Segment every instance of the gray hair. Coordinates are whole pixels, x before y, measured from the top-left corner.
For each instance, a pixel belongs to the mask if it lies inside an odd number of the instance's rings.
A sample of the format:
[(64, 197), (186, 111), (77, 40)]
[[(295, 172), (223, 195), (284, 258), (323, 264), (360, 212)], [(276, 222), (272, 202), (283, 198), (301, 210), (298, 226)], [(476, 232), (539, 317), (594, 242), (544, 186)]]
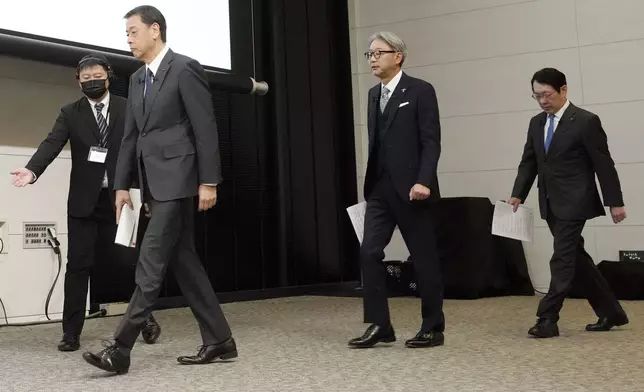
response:
[(372, 34), (369, 39), (369, 46), (376, 40), (381, 40), (394, 50), (402, 53), (402, 57), (400, 65), (402, 66), (406, 58), (407, 54), (407, 48), (405, 42), (395, 34), (391, 32), (384, 31)]

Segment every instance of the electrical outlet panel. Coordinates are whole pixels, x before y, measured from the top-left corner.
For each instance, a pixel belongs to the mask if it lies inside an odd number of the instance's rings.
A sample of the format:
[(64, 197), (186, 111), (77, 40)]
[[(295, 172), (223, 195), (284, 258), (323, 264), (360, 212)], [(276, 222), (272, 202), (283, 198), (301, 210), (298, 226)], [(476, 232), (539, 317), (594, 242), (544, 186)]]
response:
[(23, 225), (23, 249), (32, 249), (51, 248), (47, 241), (48, 236), (47, 231), (48, 228), (52, 230), (55, 236), (56, 227), (56, 223), (52, 222), (25, 222)]

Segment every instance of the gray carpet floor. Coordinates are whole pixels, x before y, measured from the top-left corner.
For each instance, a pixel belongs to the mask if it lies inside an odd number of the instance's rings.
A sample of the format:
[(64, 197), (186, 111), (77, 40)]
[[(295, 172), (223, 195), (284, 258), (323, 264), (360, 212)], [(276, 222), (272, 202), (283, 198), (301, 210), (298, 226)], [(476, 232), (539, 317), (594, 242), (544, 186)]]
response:
[(87, 365), (80, 356), (83, 349), (100, 349), (100, 340), (110, 337), (121, 317), (87, 320), (80, 352), (60, 354), (55, 347), (60, 335), (60, 324), (0, 329), (0, 391), (236, 391), (439, 391), (566, 391), (644, 391), (644, 319), (644, 302), (622, 302), (631, 319), (631, 324), (606, 333), (588, 333), (583, 330), (586, 323), (595, 320), (590, 307), (583, 300), (567, 300), (560, 321), (561, 337), (541, 341), (528, 338), (526, 332), (534, 321), (538, 297), (510, 297), (464, 301), (448, 300), (445, 304), (447, 326), (445, 346), (431, 349), (405, 349), (404, 340), (414, 335), (419, 325), (419, 301), (413, 298), (397, 298), (389, 300), (398, 339), (397, 343), (368, 350), (351, 350), (346, 347), (347, 339), (363, 333), (361, 298), (295, 297), (273, 300), (225, 304), (224, 308), (237, 341), (240, 356), (235, 361), (198, 366), (182, 366), (176, 363), (176, 355), (193, 354), (200, 343), (196, 322), (188, 309), (175, 309), (155, 313), (164, 330), (157, 344), (147, 346), (140, 339), (132, 354), (132, 366), (128, 374), (120, 376), (107, 375)]

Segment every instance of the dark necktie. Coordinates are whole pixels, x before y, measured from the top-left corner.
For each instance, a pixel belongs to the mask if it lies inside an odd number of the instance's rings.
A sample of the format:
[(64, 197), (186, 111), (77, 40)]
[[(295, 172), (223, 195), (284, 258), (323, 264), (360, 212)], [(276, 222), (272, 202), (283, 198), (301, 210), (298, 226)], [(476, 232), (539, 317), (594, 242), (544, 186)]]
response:
[(100, 139), (100, 145), (105, 148), (107, 139), (108, 129), (108, 125), (106, 120), (102, 113), (102, 111), (105, 105), (102, 103), (97, 103), (95, 106), (97, 121), (100, 133), (101, 138)]
[(152, 84), (154, 80), (154, 75), (152, 71), (148, 68), (146, 73), (145, 84), (145, 89), (144, 96), (147, 97), (151, 88)]

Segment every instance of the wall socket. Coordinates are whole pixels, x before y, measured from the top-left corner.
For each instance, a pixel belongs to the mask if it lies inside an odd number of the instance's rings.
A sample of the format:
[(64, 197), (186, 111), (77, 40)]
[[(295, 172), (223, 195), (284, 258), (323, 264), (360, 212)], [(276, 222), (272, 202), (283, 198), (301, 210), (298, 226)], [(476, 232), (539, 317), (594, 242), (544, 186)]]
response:
[(23, 222), (23, 249), (34, 249), (51, 248), (47, 241), (47, 228), (51, 229), (56, 236), (56, 222)]

